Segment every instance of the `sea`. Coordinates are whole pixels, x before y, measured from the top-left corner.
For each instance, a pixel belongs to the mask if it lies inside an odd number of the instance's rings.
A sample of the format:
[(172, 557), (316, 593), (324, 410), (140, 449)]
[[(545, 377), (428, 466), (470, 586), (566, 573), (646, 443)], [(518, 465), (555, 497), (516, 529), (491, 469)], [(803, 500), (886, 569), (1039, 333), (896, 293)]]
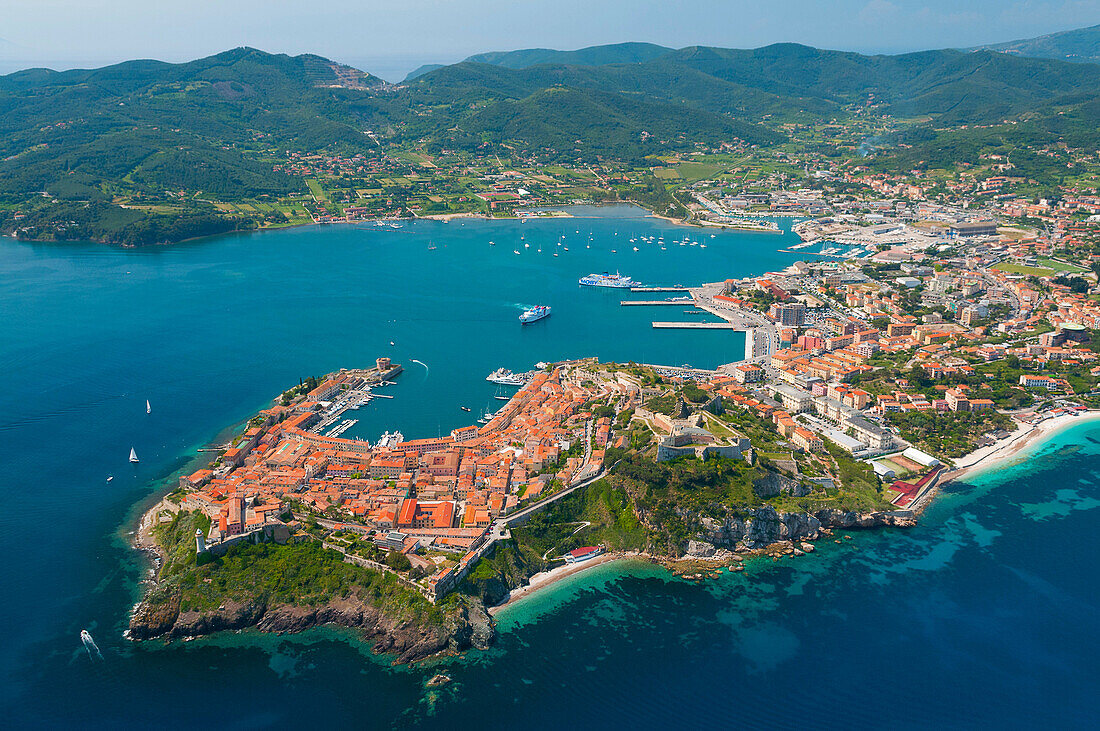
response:
[[(596, 355), (603, 360), (711, 367), (743, 358), (743, 335), (726, 331), (653, 330), (651, 320), (699, 320), (673, 307), (620, 307), (624, 292), (577, 287), (580, 275), (616, 270), (652, 285), (687, 285), (776, 271), (800, 257), (778, 251), (796, 242), (787, 219), (780, 234), (704, 230), (673, 225), (629, 206), (569, 209), (573, 217), (519, 221), (464, 220), (306, 227), (132, 250), (87, 243), (39, 244), (0, 239), (0, 716), (6, 728), (271, 728), (293, 723), (351, 728), (1013, 728), (1094, 726), (1099, 643), (1095, 537), (1100, 507), (1100, 425), (1077, 424), (994, 469), (948, 485), (915, 529), (841, 533), (804, 557), (750, 561), (745, 572), (696, 583), (637, 560), (600, 565), (508, 606), (498, 617), (500, 635), (493, 648), (411, 668), (396, 667), (346, 630), (320, 628), (298, 635), (227, 634), (192, 642), (133, 644), (122, 635), (150, 567), (128, 544), (140, 513), (216, 443), (299, 379), (388, 357), (406, 368), (382, 398), (349, 415), (359, 422), (344, 435), (371, 439), (396, 428), (410, 438), (443, 435), (496, 403), (501, 390), (484, 377), (499, 366), (524, 371), (537, 362)], [(536, 303), (553, 307), (551, 318), (521, 327), (519, 312)], [(430, 689), (425, 681), (441, 671), (453, 682)], [(664, 237), (663, 249), (638, 237)]]

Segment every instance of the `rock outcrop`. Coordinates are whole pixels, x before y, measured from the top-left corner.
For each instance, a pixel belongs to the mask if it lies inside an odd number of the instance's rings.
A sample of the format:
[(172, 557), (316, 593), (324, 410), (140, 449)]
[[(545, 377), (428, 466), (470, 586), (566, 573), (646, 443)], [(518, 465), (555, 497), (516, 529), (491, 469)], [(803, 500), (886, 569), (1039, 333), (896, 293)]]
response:
[(444, 617), (442, 624), (396, 618), (356, 596), (338, 597), (318, 606), (281, 605), (270, 607), (260, 598), (245, 602), (226, 601), (213, 611), (180, 611), (179, 595), (171, 595), (166, 602), (143, 602), (131, 618), (130, 635), (136, 639), (197, 637), (221, 631), (251, 628), (265, 632), (298, 632), (319, 625), (330, 624), (357, 629), (374, 642), (373, 649), (380, 653), (393, 653), (400, 664), (414, 662), (445, 651), (458, 652), (472, 647), (483, 649), (491, 644), (495, 636), (495, 626), (482, 604), (475, 600), (464, 600)]
[(692, 557), (700, 557), (704, 558), (713, 556), (717, 551), (714, 545), (705, 541), (689, 540), (686, 548), (685, 555)]
[(814, 540), (821, 537), (823, 529), (832, 528), (850, 529), (888, 527), (909, 527), (915, 524), (915, 520), (907, 511), (862, 513), (827, 509), (812, 513), (778, 513), (771, 505), (750, 510), (744, 517), (731, 516), (721, 519), (703, 516), (699, 520), (701, 529), (694, 540), (688, 542), (685, 551), (688, 555), (702, 556), (695, 544), (704, 543), (711, 546), (736, 550), (756, 550), (777, 542)]
[(753, 481), (753, 491), (758, 497), (765, 499), (777, 496), (781, 494), (786, 494), (796, 497), (801, 497), (810, 493), (810, 487), (802, 485), (799, 481), (768, 469), (762, 476)]
[(911, 527), (916, 525), (916, 520), (910, 511), (876, 512), (863, 513), (852, 511), (843, 511), (835, 509), (823, 509), (814, 514), (822, 525), (829, 528), (841, 528), (845, 529), (858, 528), (897, 527)]

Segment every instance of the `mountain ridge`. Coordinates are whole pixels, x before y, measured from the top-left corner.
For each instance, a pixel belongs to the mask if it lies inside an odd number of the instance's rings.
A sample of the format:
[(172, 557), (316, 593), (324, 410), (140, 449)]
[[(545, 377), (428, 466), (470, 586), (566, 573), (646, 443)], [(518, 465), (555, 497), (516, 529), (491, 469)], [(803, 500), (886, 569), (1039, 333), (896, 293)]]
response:
[(1100, 63), (1100, 24), (1072, 29), (1029, 38), (972, 47), (967, 50), (988, 50), (1015, 55), (1062, 60), (1079, 63)]

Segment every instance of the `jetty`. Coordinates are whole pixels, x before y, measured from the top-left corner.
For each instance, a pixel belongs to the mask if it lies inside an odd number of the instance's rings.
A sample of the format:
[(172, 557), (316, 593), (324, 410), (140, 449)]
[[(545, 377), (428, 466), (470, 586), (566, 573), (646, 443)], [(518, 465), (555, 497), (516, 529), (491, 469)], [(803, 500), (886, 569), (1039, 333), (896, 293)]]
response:
[(624, 300), (620, 302), (620, 306), (674, 306), (676, 305), (683, 306), (692, 302), (692, 298), (688, 297), (689, 298), (664, 300)]
[(655, 321), (651, 323), (653, 328), (658, 329), (703, 329), (726, 330), (738, 330), (743, 329), (734, 323), (726, 322), (669, 322)]

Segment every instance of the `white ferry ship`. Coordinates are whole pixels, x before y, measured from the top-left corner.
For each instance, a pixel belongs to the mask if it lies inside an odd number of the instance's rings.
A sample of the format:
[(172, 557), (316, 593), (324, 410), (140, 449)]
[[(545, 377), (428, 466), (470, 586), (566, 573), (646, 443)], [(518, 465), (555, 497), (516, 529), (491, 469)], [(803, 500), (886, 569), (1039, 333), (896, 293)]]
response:
[(519, 321), (523, 324), (528, 324), (548, 317), (551, 313), (551, 309), (549, 306), (539, 305), (524, 311), (519, 317)]
[(634, 281), (628, 276), (621, 275), (617, 271), (614, 275), (593, 273), (585, 277), (579, 278), (579, 284), (585, 286), (589, 286), (615, 288), (629, 288), (641, 286), (641, 282)]

